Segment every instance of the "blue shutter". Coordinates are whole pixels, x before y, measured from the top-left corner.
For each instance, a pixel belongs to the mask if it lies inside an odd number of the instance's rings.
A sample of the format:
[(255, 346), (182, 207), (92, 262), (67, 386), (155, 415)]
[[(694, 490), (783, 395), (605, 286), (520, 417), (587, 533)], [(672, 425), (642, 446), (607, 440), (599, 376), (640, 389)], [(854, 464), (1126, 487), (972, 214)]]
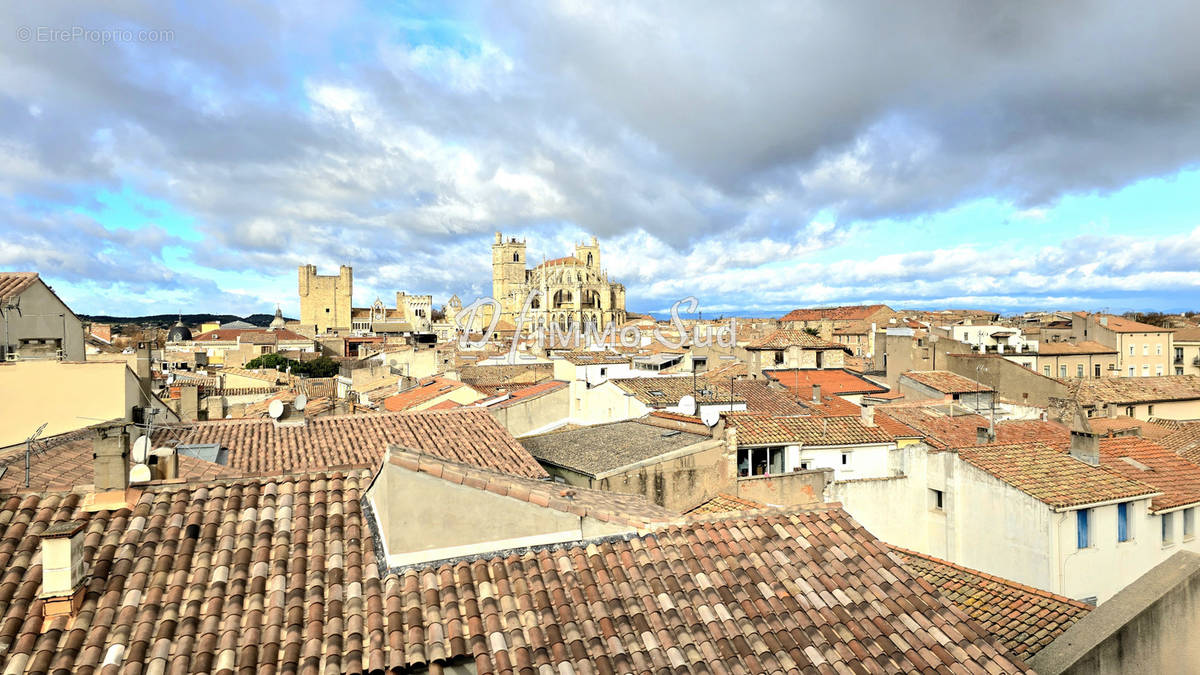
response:
[(1088, 547), (1090, 542), (1088, 530), (1089, 509), (1081, 509), (1077, 511), (1077, 549), (1084, 549)]
[(1117, 505), (1118, 511), (1118, 541), (1123, 542), (1128, 541), (1128, 503), (1121, 503)]

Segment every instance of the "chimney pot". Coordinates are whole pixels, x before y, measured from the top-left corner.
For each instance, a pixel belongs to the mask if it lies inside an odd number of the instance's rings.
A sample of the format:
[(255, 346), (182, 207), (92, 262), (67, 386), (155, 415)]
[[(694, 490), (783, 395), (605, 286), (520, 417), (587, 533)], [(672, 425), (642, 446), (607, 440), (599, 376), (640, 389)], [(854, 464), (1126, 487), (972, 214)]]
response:
[(96, 492), (123, 491), (129, 486), (129, 437), (124, 424), (96, 428), (97, 436), (93, 444), (94, 472), (94, 485)]
[(52, 524), (41, 534), (42, 582), (41, 597), (45, 600), (43, 611), (45, 618), (74, 614), (82, 603), (83, 596), (84, 564), (83, 558), (84, 544), (84, 521), (67, 521)]
[(988, 427), (979, 426), (976, 431), (976, 445), (985, 445), (994, 440), (991, 431)]
[(815, 383), (812, 388), (812, 394), (813, 398), (812, 400), (814, 404), (821, 404), (821, 385)]
[(864, 405), (861, 409), (861, 421), (864, 427), (875, 427), (875, 415), (874, 406), (868, 405)]
[(1094, 466), (1099, 466), (1099, 438), (1094, 432), (1072, 429), (1071, 433), (1069, 455)]

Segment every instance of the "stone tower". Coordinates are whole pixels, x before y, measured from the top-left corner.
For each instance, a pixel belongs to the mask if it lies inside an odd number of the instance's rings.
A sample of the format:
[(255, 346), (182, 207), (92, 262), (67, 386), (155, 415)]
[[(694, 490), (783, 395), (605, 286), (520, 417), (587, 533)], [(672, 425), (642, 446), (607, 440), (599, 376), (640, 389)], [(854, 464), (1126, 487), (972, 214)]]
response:
[(584, 243), (576, 244), (575, 249), (575, 257), (583, 263), (585, 267), (595, 270), (601, 270), (601, 265), (600, 250), (597, 238), (593, 236), (589, 243)]
[(303, 326), (314, 326), (318, 333), (343, 330), (348, 332), (351, 328), (352, 270), (351, 266), (341, 265), (338, 275), (317, 275), (316, 265), (304, 265), (299, 267), (300, 321)]
[(511, 320), (520, 310), (525, 299), (526, 275), (526, 243), (513, 238), (505, 240), (500, 232), (496, 232), (493, 247), (493, 284), (492, 297), (502, 305), (504, 318)]

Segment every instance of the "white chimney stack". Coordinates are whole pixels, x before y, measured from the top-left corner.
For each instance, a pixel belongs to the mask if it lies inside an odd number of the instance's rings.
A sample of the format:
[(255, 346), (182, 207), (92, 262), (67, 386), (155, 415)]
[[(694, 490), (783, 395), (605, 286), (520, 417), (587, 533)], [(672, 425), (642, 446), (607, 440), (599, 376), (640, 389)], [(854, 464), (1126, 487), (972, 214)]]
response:
[(41, 596), (44, 600), (43, 614), (46, 618), (74, 614), (82, 604), (84, 571), (83, 553), (84, 549), (84, 521), (68, 521), (51, 524), (41, 535), (42, 588)]

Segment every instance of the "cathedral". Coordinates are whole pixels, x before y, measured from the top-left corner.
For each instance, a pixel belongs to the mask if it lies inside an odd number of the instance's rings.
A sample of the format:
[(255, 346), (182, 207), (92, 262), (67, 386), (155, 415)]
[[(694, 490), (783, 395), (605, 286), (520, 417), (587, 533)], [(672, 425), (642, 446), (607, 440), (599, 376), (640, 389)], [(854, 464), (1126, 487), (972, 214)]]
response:
[(596, 238), (592, 237), (590, 243), (576, 244), (574, 255), (545, 261), (532, 268), (527, 268), (526, 243), (513, 238), (506, 239), (497, 231), (493, 247), (493, 297), (502, 307), (502, 320), (514, 323), (531, 290), (538, 289), (543, 292), (532, 304), (527, 320), (534, 325), (554, 323), (564, 327), (574, 323), (582, 327), (592, 326), (602, 330), (611, 324), (622, 324), (626, 319), (624, 285), (610, 281), (601, 266), (600, 251)]

